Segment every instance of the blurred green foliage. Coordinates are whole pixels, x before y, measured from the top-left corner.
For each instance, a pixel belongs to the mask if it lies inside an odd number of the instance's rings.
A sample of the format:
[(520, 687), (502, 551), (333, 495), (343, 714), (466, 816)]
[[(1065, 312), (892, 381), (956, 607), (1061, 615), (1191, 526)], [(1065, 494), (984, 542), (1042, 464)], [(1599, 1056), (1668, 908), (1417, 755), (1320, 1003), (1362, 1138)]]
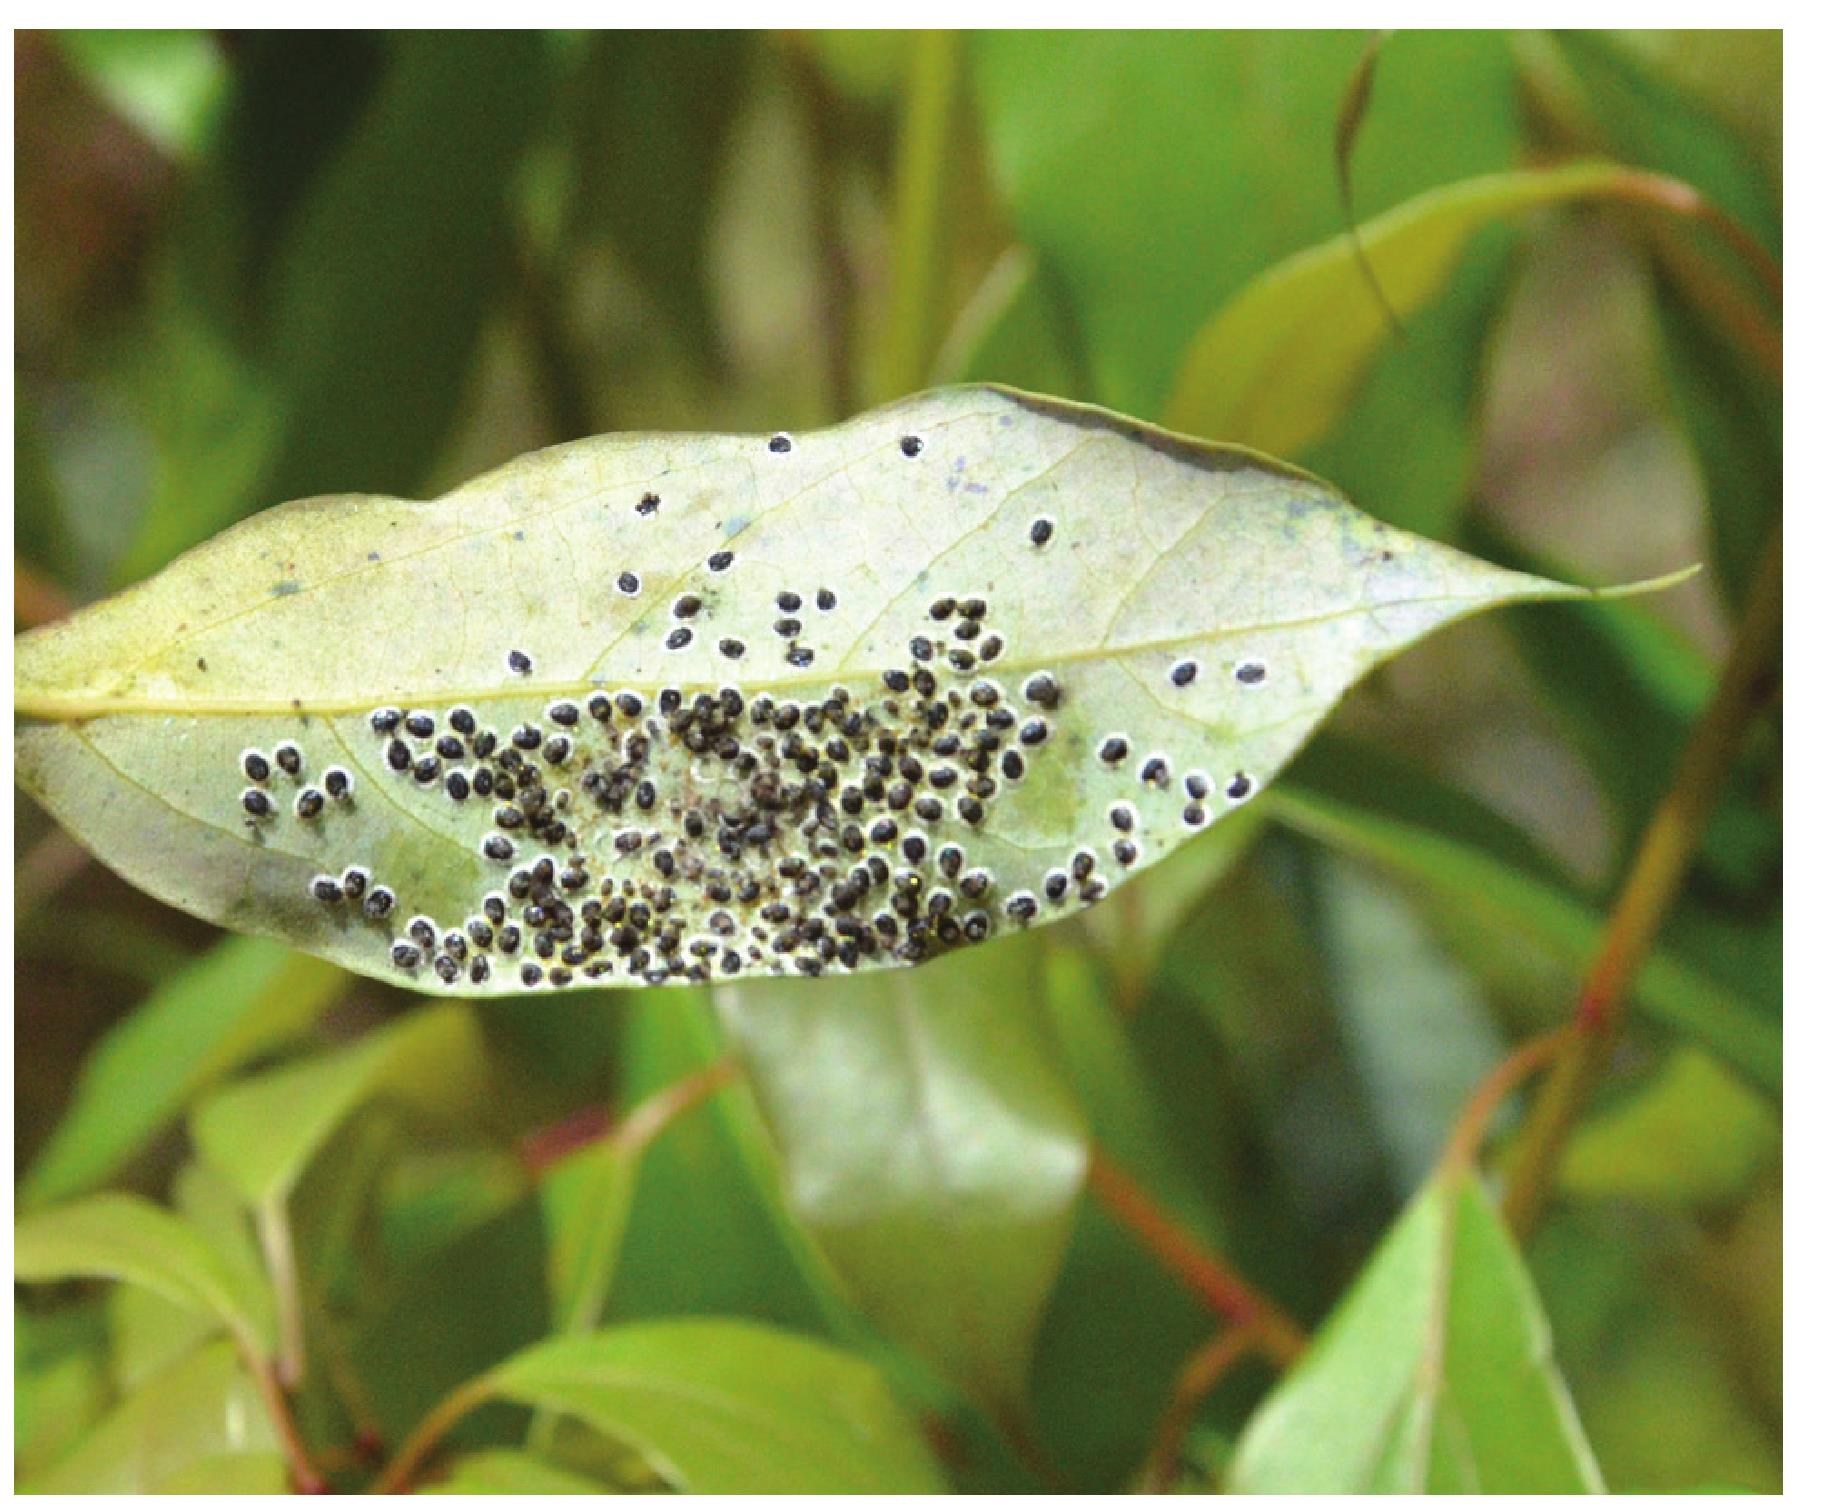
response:
[[(1777, 258), (1781, 247), (1779, 35), (1399, 33), (1386, 40), (1351, 164), (1363, 245), (1402, 321), (1390, 331), (1341, 218), (1332, 136), (1367, 34), (133, 33), (17, 36), (16, 581), (21, 611), (96, 598), (254, 510), (311, 491), (430, 493), (529, 448), (608, 429), (808, 426), (921, 383), (980, 377), (1030, 386), (1290, 452), (1380, 515), (1509, 563), (1595, 583), (1708, 559), (1716, 569), (1661, 599), (1515, 612), (1432, 642), (1363, 688), (1266, 799), (1074, 924), (912, 972), (840, 982), (433, 1007), (256, 942), (220, 939), (100, 873), (19, 801), (19, 1195), (15, 1369), (19, 1484), (40, 1490), (278, 1489), (305, 1455), (333, 1487), (361, 1486), (450, 1392), (444, 1435), (403, 1471), (422, 1489), (1126, 1489), (1162, 1447), (1184, 1488), (1780, 1486), (1780, 775), (1776, 722), (1755, 729), (1648, 967), (1614, 1076), (1570, 1145), (1554, 1215), (1522, 1257), (1472, 1178), (1433, 1171), (1466, 1097), (1508, 1044), (1562, 1021), (1629, 858), (1703, 706), (1781, 506), (1779, 310), (1725, 235), (1600, 191), (1619, 164), (1687, 181)], [(1180, 1373), (1220, 1324), (1084, 1181), (1091, 1160), (1113, 1160), (1176, 1228), (1317, 1334), (1285, 1380), (1251, 1359), (1192, 1397), (1167, 1435)]]

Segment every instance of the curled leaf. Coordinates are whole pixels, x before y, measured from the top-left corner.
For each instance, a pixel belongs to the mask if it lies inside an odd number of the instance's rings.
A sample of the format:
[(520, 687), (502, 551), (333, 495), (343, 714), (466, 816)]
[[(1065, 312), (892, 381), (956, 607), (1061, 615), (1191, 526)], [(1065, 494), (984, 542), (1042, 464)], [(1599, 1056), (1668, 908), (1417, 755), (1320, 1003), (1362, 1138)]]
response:
[(1179, 437), (1100, 410), (1002, 389), (966, 386), (913, 397), (814, 435), (610, 435), (526, 456), (433, 502), (342, 496), (286, 504), (227, 532), (139, 587), (15, 643), (20, 780), (82, 841), (136, 884), (200, 916), (434, 991), (483, 992), (901, 965), (1076, 911), (1254, 797), (1363, 673), (1434, 628), (1494, 604), (1585, 592), (1490, 565), (1371, 520), (1321, 481), (1258, 454)]

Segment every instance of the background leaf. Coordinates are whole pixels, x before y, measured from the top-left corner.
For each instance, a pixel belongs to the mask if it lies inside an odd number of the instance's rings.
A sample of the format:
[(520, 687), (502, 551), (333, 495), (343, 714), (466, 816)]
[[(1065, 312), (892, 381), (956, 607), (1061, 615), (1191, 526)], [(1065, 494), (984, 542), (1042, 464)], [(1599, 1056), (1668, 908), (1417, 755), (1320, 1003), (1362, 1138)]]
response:
[(1549, 1354), (1549, 1335), (1526, 1271), (1497, 1215), (1473, 1179), (1466, 1182), (1434, 1181), (1415, 1198), (1305, 1356), (1256, 1414), (1236, 1451), (1228, 1489), (1240, 1492), (1561, 1492), (1602, 1490), (1600, 1477)]
[(866, 977), (812, 994), (783, 984), (729, 989), (722, 1009), (780, 1149), (787, 1204), (812, 1233), (868, 1318), (971, 1391), (1003, 1421), (1022, 1414), (1032, 1339), (1063, 1252), (1087, 1160), (1082, 1123), (1057, 1073), (1041, 1027), (1037, 953), (1027, 942), (1010, 942), (932, 967), (937, 990), (911, 990), (902, 974)]
[(734, 1319), (681, 1321), (625, 1326), (590, 1336), (551, 1340), (508, 1361), (489, 1377), (490, 1390), (518, 1401), (577, 1416), (599, 1431), (635, 1445), (683, 1489), (699, 1493), (813, 1491), (933, 1492), (943, 1489), (942, 1478), (913, 1426), (898, 1409), (871, 1368), (824, 1345)]
[(1354, 237), (1339, 236), (1276, 264), (1230, 299), (1200, 329), (1188, 350), (1164, 415), (1166, 425), (1190, 433), (1230, 436), (1269, 452), (1296, 457), (1335, 426), (1367, 364), (1392, 335), (1385, 312), (1364, 278), (1359, 258), (1365, 255), (1394, 312), (1405, 318), (1439, 296), (1475, 232), (1494, 220), (1567, 200), (1616, 193), (1627, 179), (1624, 171), (1610, 164), (1590, 163), (1549, 170), (1517, 171), (1458, 182), (1420, 197), (1361, 227), (1359, 255)]
[[(75, 1450), (23, 1488), (33, 1493), (136, 1494), (198, 1486), (203, 1464), (211, 1466), (212, 1490), (277, 1489), (269, 1479), (277, 1448), (269, 1420), (253, 1384), (241, 1368), (233, 1346), (225, 1340), (203, 1346), (122, 1401)], [(222, 1475), (222, 1456), (235, 1456), (236, 1472), (234, 1482)], [(256, 1470), (250, 1482), (240, 1472)]]
[(486, 1494), (599, 1495), (606, 1490), (602, 1485), (529, 1454), (505, 1449), (480, 1452), (462, 1457), (451, 1466), (448, 1475), (433, 1484), (419, 1488), (419, 1494)]
[(140, 1198), (109, 1194), (87, 1198), (25, 1218), (15, 1226), (14, 1267), (17, 1280), (28, 1283), (57, 1281), (71, 1277), (97, 1277), (143, 1286), (175, 1303), (221, 1319), (241, 1340), (254, 1345), (270, 1335), (270, 1301), (251, 1291), (231, 1263), (216, 1255), (195, 1225)]
[(1646, 1202), (1699, 1206), (1738, 1200), (1777, 1156), (1779, 1126), (1776, 1112), (1749, 1087), (1703, 1052), (1684, 1047), (1674, 1052), (1648, 1083), (1579, 1128), (1566, 1152), (1561, 1180), (1566, 1191), (1583, 1196), (1624, 1197)]
[(192, 1114), (192, 1135), (205, 1158), (228, 1179), (250, 1207), (283, 1201), (296, 1184), (311, 1158), (354, 1108), (376, 1094), (432, 1109), (447, 1118), (481, 1103), (486, 1066), (476, 1024), (468, 1011), (452, 1006), (426, 1010), (351, 1047), (240, 1082), (211, 1096)]
[[(992, 162), (1022, 238), (1068, 288), (1093, 371), (1086, 396), (1148, 417), (1158, 414), (1190, 331), (1261, 268), (1341, 228), (1332, 161), (1334, 120), (1366, 33), (1113, 33), (981, 32), (971, 38), (977, 97)], [(1369, 216), (1425, 188), (1506, 166), (1515, 144), (1511, 66), (1505, 40), (1494, 33), (1431, 32), (1402, 35), (1386, 48), (1379, 65), (1374, 109), (1359, 136), (1353, 168), (1357, 207)]]
[(343, 987), (347, 979), (336, 968), (261, 940), (235, 939), (227, 941), (161, 986), (94, 1049), (80, 1073), (73, 1104), (22, 1181), (22, 1194), (29, 1203), (62, 1199), (106, 1180), (209, 1082), (302, 1034)]

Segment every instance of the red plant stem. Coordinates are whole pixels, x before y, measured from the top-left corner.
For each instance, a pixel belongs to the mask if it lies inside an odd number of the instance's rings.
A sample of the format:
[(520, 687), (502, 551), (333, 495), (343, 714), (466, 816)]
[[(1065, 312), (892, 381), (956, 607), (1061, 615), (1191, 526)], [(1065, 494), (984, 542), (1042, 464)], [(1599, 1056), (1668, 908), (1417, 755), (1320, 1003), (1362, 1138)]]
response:
[(237, 1337), (236, 1342), (244, 1364), (254, 1383), (273, 1425), (289, 1469), (294, 1489), (301, 1494), (321, 1494), (327, 1490), (327, 1483), (313, 1462), (300, 1434), (287, 1397), (271, 1364), (250, 1340)]
[(1162, 1494), (1169, 1490), (1171, 1479), (1177, 1468), (1182, 1444), (1200, 1404), (1231, 1369), (1262, 1344), (1258, 1329), (1253, 1324), (1232, 1324), (1220, 1332), (1188, 1359), (1174, 1386), (1172, 1399), (1160, 1423), (1136, 1489), (1142, 1494)]
[(1236, 1325), (1256, 1331), (1262, 1351), (1279, 1367), (1289, 1365), (1303, 1349), (1306, 1340), (1301, 1327), (1213, 1255), (1158, 1206), (1130, 1175), (1117, 1166), (1100, 1147), (1092, 1148), (1087, 1178), (1089, 1189), (1115, 1219), (1127, 1227), (1161, 1263), (1213, 1311)]
[(1555, 1061), (1569, 1047), (1578, 1032), (1575, 1024), (1570, 1024), (1521, 1044), (1484, 1077), (1467, 1101), (1453, 1129), (1440, 1162), (1442, 1171), (1455, 1174), (1467, 1172), (1477, 1159), (1490, 1121), (1503, 1103), (1523, 1082)]

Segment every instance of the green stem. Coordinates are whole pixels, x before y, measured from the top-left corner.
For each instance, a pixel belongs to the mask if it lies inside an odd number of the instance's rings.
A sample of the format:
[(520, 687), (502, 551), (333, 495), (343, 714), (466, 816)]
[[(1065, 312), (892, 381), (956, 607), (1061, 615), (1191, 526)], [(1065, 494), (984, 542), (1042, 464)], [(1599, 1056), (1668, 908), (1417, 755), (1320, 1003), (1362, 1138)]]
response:
[(1509, 1169), (1504, 1214), (1515, 1235), (1523, 1239), (1535, 1228), (1549, 1195), (1568, 1133), (1602, 1074), (1624, 1018), (1633, 981), (1688, 873), (1719, 791), (1754, 720), (1776, 684), (1782, 614), (1782, 531), (1776, 527), (1763, 555), (1741, 625), (1711, 701), (1689, 739), (1669, 789), (1642, 838), (1578, 998), (1572, 1022), (1574, 1034), (1520, 1132)]
[(961, 46), (956, 33), (925, 30), (914, 39), (900, 132), (894, 219), (894, 262), (891, 306), (888, 313), (882, 375), (887, 398), (921, 389), (927, 383), (945, 323), (937, 317), (943, 271), (944, 223), (952, 165), (949, 159), (961, 79)]

